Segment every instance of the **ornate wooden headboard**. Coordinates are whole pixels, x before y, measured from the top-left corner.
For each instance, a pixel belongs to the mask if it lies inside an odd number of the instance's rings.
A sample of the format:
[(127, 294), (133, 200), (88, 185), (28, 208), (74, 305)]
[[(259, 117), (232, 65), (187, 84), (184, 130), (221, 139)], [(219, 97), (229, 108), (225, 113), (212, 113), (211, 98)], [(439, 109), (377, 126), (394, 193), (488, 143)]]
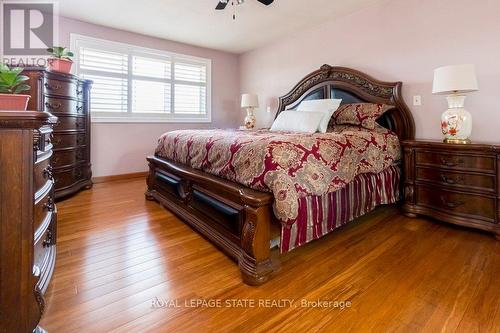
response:
[(395, 108), (385, 113), (377, 122), (383, 126), (395, 132), (401, 140), (415, 139), (415, 130), (414, 121), (410, 111), (402, 97), (402, 82), (382, 82), (356, 70), (342, 67), (333, 67), (329, 65), (324, 65), (318, 70), (313, 72), (300, 81), (287, 95), (279, 98), (279, 104), (277, 115), (286, 109), (294, 109), (304, 100), (335, 98), (342, 98), (342, 104), (364, 102), (394, 105)]

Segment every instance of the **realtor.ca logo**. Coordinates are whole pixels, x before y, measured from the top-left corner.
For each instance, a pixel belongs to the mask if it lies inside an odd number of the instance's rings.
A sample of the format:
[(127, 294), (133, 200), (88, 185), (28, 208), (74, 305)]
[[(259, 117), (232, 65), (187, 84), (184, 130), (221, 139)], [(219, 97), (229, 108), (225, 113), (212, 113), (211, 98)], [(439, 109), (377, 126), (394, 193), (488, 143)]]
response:
[(14, 1), (0, 0), (1, 26), (1, 38), (2, 56), (5, 63), (14, 63), (22, 65), (41, 65), (40, 62), (45, 62), (46, 49), (57, 44), (57, 38), (58, 26), (57, 3), (53, 1)]

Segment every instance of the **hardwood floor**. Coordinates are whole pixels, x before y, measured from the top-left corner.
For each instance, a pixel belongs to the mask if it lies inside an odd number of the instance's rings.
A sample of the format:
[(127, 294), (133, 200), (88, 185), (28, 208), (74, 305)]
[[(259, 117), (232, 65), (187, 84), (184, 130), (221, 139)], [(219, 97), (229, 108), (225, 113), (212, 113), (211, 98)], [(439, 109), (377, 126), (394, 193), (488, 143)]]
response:
[[(268, 283), (260, 287), (250, 287), (241, 283), (238, 266), (209, 243), (156, 203), (144, 200), (145, 183), (143, 179), (98, 184), (91, 191), (85, 191), (59, 204), (58, 255), (54, 276), (47, 294), (47, 310), (41, 323), (51, 333), (63, 332), (500, 332), (500, 243), (490, 235), (423, 219), (406, 219), (395, 207), (384, 207), (320, 240), (292, 252), (283, 258), (281, 271)], [(329, 308), (302, 307), (304, 301), (350, 301), (350, 307), (334, 307), (339, 304), (331, 303)], [(190, 300), (220, 300), (222, 308), (191, 307)], [(276, 306), (286, 305), (286, 300), (293, 300), (292, 307), (265, 307), (264, 301), (281, 301)], [(254, 307), (229, 307), (228, 305), (241, 305), (245, 301), (255, 300)], [(233, 304), (231, 300), (239, 299), (241, 304)]]

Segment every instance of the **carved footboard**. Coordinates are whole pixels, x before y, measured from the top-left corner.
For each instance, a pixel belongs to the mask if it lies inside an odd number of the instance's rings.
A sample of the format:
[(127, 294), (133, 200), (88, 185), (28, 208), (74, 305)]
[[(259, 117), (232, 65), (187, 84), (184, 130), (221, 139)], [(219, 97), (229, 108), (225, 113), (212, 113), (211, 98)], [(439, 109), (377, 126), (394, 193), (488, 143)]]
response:
[(267, 281), (270, 275), (278, 266), (278, 262), (271, 262), (270, 255), (270, 234), (272, 219), (272, 206), (273, 198), (271, 194), (253, 190), (243, 186), (173, 162), (155, 157), (148, 157), (150, 170), (147, 181), (148, 189), (145, 196), (149, 200), (155, 200), (167, 208), (238, 262), (244, 282), (251, 285), (259, 285)]

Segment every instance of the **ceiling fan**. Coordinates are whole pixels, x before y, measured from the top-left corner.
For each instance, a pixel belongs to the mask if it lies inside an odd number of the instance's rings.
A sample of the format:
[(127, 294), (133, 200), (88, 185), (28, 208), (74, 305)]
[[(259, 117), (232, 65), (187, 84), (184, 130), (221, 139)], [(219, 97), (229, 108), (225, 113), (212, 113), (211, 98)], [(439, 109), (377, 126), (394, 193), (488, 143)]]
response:
[[(224, 10), (228, 4), (229, 2), (233, 6), (233, 10), (235, 11), (235, 5), (241, 5), (246, 1), (244, 0), (220, 0), (215, 9), (218, 10)], [(256, 0), (259, 2), (267, 6), (273, 3), (275, 1), (273, 0)], [(233, 12), (233, 19), (236, 19), (235, 12)]]

